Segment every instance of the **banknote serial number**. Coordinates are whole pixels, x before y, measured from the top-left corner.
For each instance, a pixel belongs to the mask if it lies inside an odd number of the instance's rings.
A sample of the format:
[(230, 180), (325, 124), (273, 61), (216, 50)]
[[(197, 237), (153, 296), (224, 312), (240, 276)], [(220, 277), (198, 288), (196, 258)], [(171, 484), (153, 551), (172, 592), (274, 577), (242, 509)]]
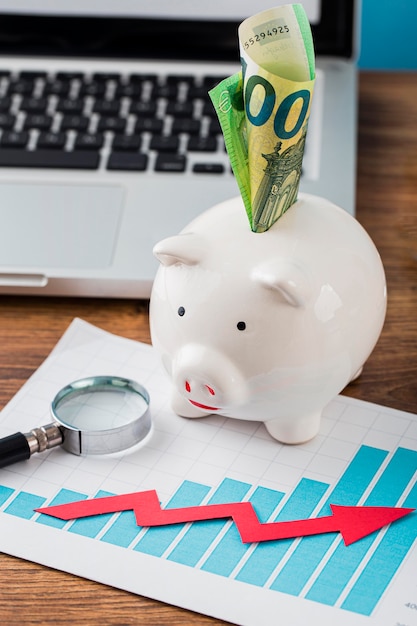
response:
[(290, 31), (288, 25), (283, 25), (279, 26), (273, 27), (255, 34), (254, 36), (247, 39), (243, 44), (245, 49), (249, 49), (249, 48), (257, 43), (261, 43), (265, 42), (269, 39), (277, 38), (280, 35), (288, 34)]

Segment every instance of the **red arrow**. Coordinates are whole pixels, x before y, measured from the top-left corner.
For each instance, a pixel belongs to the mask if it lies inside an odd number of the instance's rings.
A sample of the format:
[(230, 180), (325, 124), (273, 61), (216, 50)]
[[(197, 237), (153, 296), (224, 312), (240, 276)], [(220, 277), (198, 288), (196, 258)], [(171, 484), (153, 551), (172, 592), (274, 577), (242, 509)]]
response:
[(246, 502), (206, 505), (173, 509), (161, 509), (156, 490), (142, 492), (86, 500), (60, 505), (40, 508), (35, 511), (67, 521), (95, 515), (113, 513), (130, 510), (134, 511), (137, 524), (141, 526), (157, 526), (224, 518), (232, 518), (236, 525), (243, 543), (267, 541), (333, 532), (340, 532), (347, 546), (414, 511), (414, 508), (347, 506), (329, 504), (333, 515), (309, 519), (267, 523), (260, 523), (251, 503)]

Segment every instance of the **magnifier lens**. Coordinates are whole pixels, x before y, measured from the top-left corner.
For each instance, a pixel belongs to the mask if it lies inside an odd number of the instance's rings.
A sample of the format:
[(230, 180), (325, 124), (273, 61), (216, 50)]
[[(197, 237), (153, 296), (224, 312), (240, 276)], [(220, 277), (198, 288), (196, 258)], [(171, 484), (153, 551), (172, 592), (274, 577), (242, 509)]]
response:
[(119, 377), (97, 376), (76, 381), (62, 389), (53, 400), (51, 407), (52, 414), (60, 425), (64, 435), (62, 444), (65, 449), (75, 454), (104, 454), (127, 449), (142, 440), (151, 429), (151, 419), (149, 411), (149, 397), (145, 388), (133, 381)]
[(147, 403), (142, 396), (129, 390), (112, 388), (110, 389), (98, 389), (78, 394), (68, 394), (56, 405), (55, 412), (61, 424), (70, 428), (75, 428), (84, 431), (94, 431), (114, 429), (130, 423), (147, 411)]

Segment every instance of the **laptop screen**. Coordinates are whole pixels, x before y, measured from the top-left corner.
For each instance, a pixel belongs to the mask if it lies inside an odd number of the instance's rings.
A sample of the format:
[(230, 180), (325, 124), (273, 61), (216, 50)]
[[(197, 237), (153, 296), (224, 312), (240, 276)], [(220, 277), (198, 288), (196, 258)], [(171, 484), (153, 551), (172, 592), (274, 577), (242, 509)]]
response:
[[(114, 58), (170, 58), (200, 60), (221, 60), (234, 62), (238, 60), (237, 37), (237, 25), (247, 17), (275, 5), (271, 0), (175, 0), (99, 0), (0, 0), (0, 55), (23, 55)], [(355, 35), (354, 30), (355, 19), (354, 12), (356, 0), (303, 0), (303, 5), (311, 22), (317, 55), (351, 58), (354, 54)]]
[[(271, 0), (216, 0), (208, 2), (192, 0), (152, 0), (116, 0), (74, 0), (70, 3), (53, 0), (37, 0), (35, 4), (33, 0), (0, 0), (0, 12), (46, 15), (58, 15), (78, 16), (150, 18), (201, 20), (221, 20), (240, 21), (253, 14), (272, 7)], [(320, 16), (320, 0), (304, 0), (303, 5), (311, 23), (318, 23)]]

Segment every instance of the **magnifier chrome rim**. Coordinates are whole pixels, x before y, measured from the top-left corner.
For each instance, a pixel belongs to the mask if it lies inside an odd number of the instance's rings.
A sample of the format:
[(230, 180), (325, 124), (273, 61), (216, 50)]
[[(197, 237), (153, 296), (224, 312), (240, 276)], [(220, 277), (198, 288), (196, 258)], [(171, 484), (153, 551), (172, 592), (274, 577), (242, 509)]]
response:
[[(62, 447), (75, 455), (105, 454), (122, 451), (135, 445), (145, 438), (151, 428), (151, 418), (149, 409), (150, 397), (145, 387), (133, 380), (118, 376), (101, 375), (87, 377), (74, 381), (61, 389), (54, 398), (51, 404), (51, 413), (54, 419), (58, 424), (63, 436)], [(74, 398), (87, 393), (98, 391), (112, 391), (130, 392), (142, 396), (147, 408), (137, 416), (125, 424), (115, 427), (96, 430), (83, 430), (64, 423), (59, 416), (59, 405), (70, 396)]]

